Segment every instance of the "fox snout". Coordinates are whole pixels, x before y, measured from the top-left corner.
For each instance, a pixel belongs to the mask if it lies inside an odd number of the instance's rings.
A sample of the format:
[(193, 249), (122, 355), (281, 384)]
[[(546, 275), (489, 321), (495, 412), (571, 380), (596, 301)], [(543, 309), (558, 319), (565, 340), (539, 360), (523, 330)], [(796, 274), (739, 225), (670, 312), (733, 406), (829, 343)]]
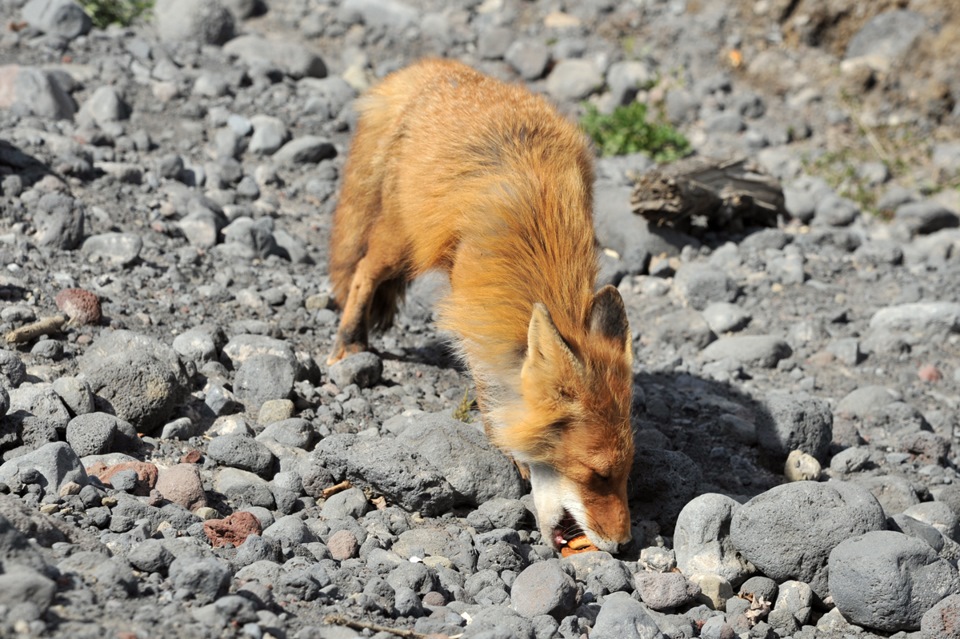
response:
[(543, 464), (533, 464), (530, 468), (531, 489), (536, 507), (541, 535), (545, 543), (558, 550), (573, 538), (584, 533), (593, 545), (601, 550), (614, 553), (631, 540), (631, 523), (627, 501), (626, 478), (629, 468), (622, 472), (620, 477), (609, 478), (595, 477), (569, 477), (560, 470)]

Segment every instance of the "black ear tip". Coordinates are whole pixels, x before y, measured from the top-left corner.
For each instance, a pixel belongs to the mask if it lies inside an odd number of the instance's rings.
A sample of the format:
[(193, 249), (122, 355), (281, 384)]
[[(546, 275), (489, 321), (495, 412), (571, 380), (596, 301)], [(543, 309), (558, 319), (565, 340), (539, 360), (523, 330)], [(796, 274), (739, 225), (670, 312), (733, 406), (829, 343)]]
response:
[(598, 332), (613, 339), (620, 339), (629, 331), (624, 302), (617, 288), (611, 285), (606, 285), (597, 292), (594, 298), (590, 315), (589, 325), (592, 331)]

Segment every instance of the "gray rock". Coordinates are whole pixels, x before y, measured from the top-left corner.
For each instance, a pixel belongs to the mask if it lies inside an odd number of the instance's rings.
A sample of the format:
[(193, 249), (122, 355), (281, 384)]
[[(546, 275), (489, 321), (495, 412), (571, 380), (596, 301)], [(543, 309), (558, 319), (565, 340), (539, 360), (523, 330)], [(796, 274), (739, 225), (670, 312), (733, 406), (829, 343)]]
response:
[(19, 474), (27, 470), (36, 471), (38, 483), (48, 491), (57, 492), (65, 483), (74, 482), (82, 486), (87, 484), (87, 475), (78, 456), (66, 442), (51, 442), (40, 447), (36, 450), (10, 460), (0, 465), (0, 481), (7, 482), (15, 480)]
[(356, 91), (341, 76), (332, 76), (324, 78), (303, 78), (297, 84), (298, 92), (307, 99), (306, 109), (325, 115), (329, 119), (335, 118), (341, 114), (343, 110), (356, 96)]
[(0, 451), (22, 446), (27, 450), (35, 450), (48, 442), (57, 441), (59, 433), (63, 432), (70, 419), (70, 414), (60, 398), (49, 384), (24, 385), (9, 392), (7, 414), (0, 421)]
[(739, 365), (747, 367), (774, 368), (781, 359), (789, 357), (792, 353), (790, 346), (781, 338), (770, 335), (735, 335), (721, 337), (707, 346), (701, 352), (701, 356), (705, 362), (717, 362), (725, 360), (735, 362)]
[(512, 29), (506, 27), (496, 26), (491, 27), (481, 30), (477, 38), (477, 51), (483, 59), (491, 60), (502, 59), (505, 55), (506, 51), (515, 40), (515, 34)]
[(729, 332), (736, 332), (746, 327), (753, 317), (737, 305), (727, 302), (711, 302), (703, 309), (702, 315), (711, 330), (718, 335)]
[(287, 165), (313, 164), (328, 159), (336, 157), (337, 153), (336, 148), (328, 139), (311, 135), (306, 135), (292, 140), (283, 145), (272, 157), (278, 164)]
[(481, 502), (478, 508), (467, 516), (468, 523), (480, 532), (485, 532), (499, 528), (507, 528), (517, 530), (532, 521), (531, 513), (520, 499), (510, 499), (495, 497)]
[(26, 379), (26, 367), (17, 352), (0, 349), (0, 381), (0, 385), (4, 386), (9, 389), (17, 388)]
[(377, 439), (361, 438), (349, 435), (333, 435), (319, 442), (312, 455), (337, 477), (380, 494), (409, 511), (421, 511), (424, 515), (431, 516), (444, 512), (450, 508), (455, 500), (455, 491), (442, 475), (423, 456), (391, 438), (385, 437)]
[(829, 590), (838, 609), (852, 623), (885, 632), (908, 631), (918, 630), (924, 613), (948, 595), (957, 593), (960, 586), (956, 568), (938, 555), (927, 543), (897, 532), (877, 530), (846, 540), (832, 550), (829, 560)]
[(547, 78), (546, 87), (548, 94), (555, 100), (560, 102), (581, 100), (596, 92), (603, 86), (604, 80), (603, 75), (592, 61), (580, 59), (564, 59), (556, 63)]
[(321, 511), (321, 516), (327, 519), (342, 519), (347, 518), (354, 519), (358, 519), (364, 515), (369, 509), (370, 505), (365, 495), (361, 489), (357, 488), (351, 488), (344, 491), (334, 494), (324, 502)]
[(699, 593), (699, 588), (687, 580), (684, 575), (676, 572), (664, 573), (640, 571), (634, 577), (635, 588), (642, 602), (654, 610), (661, 611), (677, 608), (692, 602), (694, 597)]
[(169, 566), (169, 577), (173, 587), (187, 597), (201, 603), (205, 603), (213, 601), (225, 594), (229, 588), (231, 577), (231, 571), (225, 563), (215, 558), (201, 558), (194, 556), (182, 556), (175, 559)]
[(868, 490), (872, 493), (888, 516), (903, 512), (910, 507), (920, 502), (911, 482), (901, 476), (885, 474), (871, 477), (854, 477), (849, 481)]
[(858, 32), (849, 40), (845, 54), (846, 59), (868, 56), (876, 61), (883, 69), (910, 50), (916, 40), (927, 30), (927, 19), (922, 13), (905, 10), (893, 10), (879, 13), (870, 18)]
[(380, 380), (383, 368), (382, 360), (375, 354), (368, 352), (361, 352), (349, 356), (329, 367), (329, 375), (334, 384), (341, 388), (354, 384), (362, 388), (367, 388), (376, 385)]
[(278, 253), (276, 241), (273, 235), (273, 218), (263, 217), (255, 220), (249, 217), (243, 216), (233, 220), (230, 224), (223, 228), (223, 233), (226, 243), (240, 245), (249, 251), (249, 256), (264, 259)]
[(791, 579), (808, 583), (819, 597), (827, 596), (827, 563), (831, 550), (842, 541), (854, 536), (886, 527), (885, 515), (877, 500), (865, 489), (845, 482), (831, 481), (824, 484), (809, 482), (796, 482), (775, 487), (755, 497), (734, 512), (730, 533), (731, 540), (741, 554), (765, 575), (779, 581)]
[(272, 470), (276, 462), (276, 458), (264, 445), (252, 438), (240, 435), (225, 434), (213, 438), (208, 445), (207, 454), (212, 459), (226, 465), (255, 473), (263, 477), (272, 476)]
[(349, 24), (361, 22), (371, 27), (382, 28), (392, 31), (402, 31), (419, 23), (419, 12), (413, 7), (399, 0), (346, 0), (340, 5), (339, 14), (340, 21)]
[(244, 403), (251, 412), (259, 411), (261, 405), (268, 400), (288, 398), (292, 393), (297, 371), (296, 367), (284, 357), (268, 354), (251, 356), (243, 362), (237, 371), (234, 380), (234, 392)]
[(52, 524), (52, 520), (28, 507), (15, 496), (7, 495), (0, 495), (0, 569), (7, 571), (19, 566), (36, 570), (52, 576), (54, 574), (49, 567), (42, 551), (40, 545), (48, 547), (55, 543), (67, 541), (60, 529)]
[(238, 369), (247, 359), (256, 355), (274, 355), (284, 358), (293, 365), (297, 365), (297, 357), (292, 347), (288, 342), (263, 335), (240, 334), (232, 337), (222, 349), (222, 353), (224, 357), (234, 369)]
[(527, 39), (516, 39), (507, 49), (504, 55), (505, 59), (523, 79), (529, 81), (539, 79), (545, 73), (550, 59), (550, 55), (548, 47), (540, 41)]
[(576, 608), (578, 596), (576, 581), (565, 571), (559, 559), (532, 563), (518, 575), (511, 588), (510, 595), (512, 608), (524, 617), (531, 618), (543, 614), (548, 614), (559, 620), (572, 612)]
[(932, 526), (913, 518), (903, 513), (893, 515), (888, 520), (889, 529), (894, 531), (901, 532), (909, 536), (922, 540), (937, 552), (941, 553), (946, 543), (944, 535)]
[(685, 345), (689, 345), (699, 350), (706, 346), (715, 339), (715, 335), (702, 315), (691, 308), (684, 308), (676, 311), (657, 315), (653, 320), (651, 326), (647, 329), (652, 339), (659, 343), (669, 344), (679, 349)]
[[(690, 237), (670, 229), (651, 226), (647, 221), (633, 213), (630, 207), (631, 186), (605, 181), (598, 181), (595, 189), (594, 218), (598, 240), (603, 247), (613, 249), (620, 257), (628, 274), (642, 274), (647, 272), (651, 256), (663, 254), (678, 255), (682, 246), (690, 244), (697, 245), (697, 241)], [(628, 156), (631, 160), (644, 156)]]
[(960, 625), (958, 621), (960, 617), (960, 594), (950, 594), (932, 607), (922, 615), (920, 625), (922, 639), (957, 639), (960, 635)]
[(285, 123), (278, 117), (260, 114), (252, 116), (251, 121), (253, 128), (253, 134), (248, 145), (248, 152), (260, 155), (270, 155), (279, 149), (287, 140), (289, 135)]
[(831, 193), (817, 202), (813, 219), (814, 223), (835, 227), (842, 227), (851, 225), (860, 213), (860, 207), (851, 200)]
[(102, 128), (112, 123), (130, 118), (131, 108), (114, 86), (99, 86), (81, 105), (76, 117), (80, 123), (94, 123)]
[(775, 602), (778, 595), (778, 585), (773, 579), (763, 576), (753, 576), (746, 580), (741, 586), (739, 590), (740, 597), (751, 596), (755, 601), (759, 596), (771, 603)]
[(647, 64), (633, 60), (617, 61), (608, 68), (606, 76), (606, 80), (614, 105), (626, 105), (634, 100), (639, 90), (645, 89), (653, 85), (656, 81), (656, 75)]
[(215, 246), (219, 241), (221, 232), (226, 225), (226, 221), (222, 214), (209, 210), (197, 210), (190, 212), (176, 223), (178, 227), (191, 245), (200, 248), (209, 248)]
[(934, 501), (930, 502), (922, 502), (908, 507), (904, 510), (903, 514), (931, 526), (948, 538), (957, 541), (960, 530), (960, 519), (953, 509), (942, 501)]
[(927, 235), (943, 229), (960, 227), (960, 217), (955, 213), (937, 202), (930, 200), (923, 201), (906, 203), (897, 207), (894, 216), (894, 223), (903, 229), (906, 237), (912, 237), (918, 235)]
[[(9, 611), (16, 610), (17, 605), (30, 604), (35, 605), (41, 615), (45, 613), (51, 604), (57, 589), (56, 582), (37, 571), (26, 566), (13, 566), (7, 571), (0, 575), (0, 605)], [(9, 612), (8, 621), (13, 621), (14, 613)]]
[(813, 601), (813, 592), (808, 584), (798, 581), (787, 581), (779, 585), (778, 594), (774, 604), (774, 609), (792, 617), (801, 625), (807, 624), (810, 618)]
[(77, 37), (88, 33), (93, 25), (91, 19), (79, 4), (71, 0), (29, 0), (23, 8), (22, 13), (23, 20), (39, 31), (72, 40)]
[(73, 376), (63, 376), (54, 380), (52, 387), (69, 411), (75, 416), (89, 413), (95, 410), (93, 393), (85, 382)]
[(888, 306), (880, 309), (870, 318), (870, 329), (874, 331), (879, 330), (900, 331), (919, 334), (925, 334), (944, 332), (960, 332), (960, 303), (945, 301), (917, 302)]
[(214, 476), (214, 489), (225, 496), (238, 507), (256, 506), (271, 509), (276, 508), (276, 501), (268, 481), (251, 472), (236, 468), (229, 467), (220, 469)]
[(263, 531), (262, 535), (263, 539), (279, 541), (283, 549), (290, 549), (300, 545), (317, 541), (317, 537), (304, 522), (299, 515), (286, 515), (278, 519), (270, 526)]
[(420, 415), (415, 423), (402, 431), (396, 439), (420, 454), (441, 473), (468, 505), (479, 505), (495, 497), (517, 499), (525, 493), (523, 484), (515, 465), (490, 443), (480, 429), (455, 419), (444, 413)]
[[(448, 558), (462, 573), (469, 574), (476, 570), (477, 560), (477, 552), (468, 533), (458, 536), (446, 530), (419, 528), (400, 532), (392, 550), (402, 558), (407, 559), (416, 556), (423, 560), (424, 556)], [(371, 513), (366, 516), (365, 521), (370, 519)]]
[[(114, 445), (120, 432), (119, 421), (115, 416), (104, 413), (94, 412), (77, 416), (68, 423), (66, 429), (66, 440), (79, 457), (104, 454), (119, 449)], [(126, 429), (128, 434), (133, 428)], [(133, 430), (134, 439), (137, 435)]]
[(137, 260), (143, 247), (143, 240), (139, 235), (132, 233), (111, 232), (90, 236), (84, 241), (81, 250), (88, 260), (104, 261), (121, 266), (128, 266)]
[(664, 639), (665, 637), (652, 617), (643, 604), (632, 598), (628, 593), (618, 592), (606, 597), (597, 616), (593, 629), (590, 634), (591, 639)]
[(165, 0), (154, 7), (154, 17), (160, 39), (166, 42), (180, 41), (216, 45), (222, 45), (235, 36), (235, 20), (233, 14), (218, 0)]
[(76, 112), (77, 107), (73, 99), (62, 87), (51, 73), (35, 68), (12, 64), (0, 66), (0, 108), (9, 109), (19, 113), (52, 119), (71, 119)]
[(676, 555), (677, 566), (683, 574), (709, 573), (719, 575), (733, 584), (737, 584), (753, 571), (753, 567), (740, 555), (729, 537), (730, 525), (734, 512), (741, 507), (739, 503), (727, 496), (713, 493), (708, 493), (697, 497), (686, 504), (678, 516), (674, 533), (674, 548)]
[(36, 229), (35, 242), (40, 246), (64, 250), (71, 250), (79, 246), (82, 239), (85, 219), (85, 210), (83, 205), (77, 200), (69, 196), (58, 193), (47, 193), (40, 198), (34, 215), (33, 224)]
[(198, 364), (212, 361), (216, 361), (219, 349), (223, 345), (224, 339), (222, 331), (217, 327), (195, 327), (186, 330), (174, 338), (172, 344), (173, 350), (184, 359)]
[(764, 398), (765, 412), (758, 421), (757, 430), (758, 442), (763, 449), (784, 457), (794, 450), (799, 450), (813, 456), (822, 462), (826, 460), (833, 433), (833, 416), (829, 405), (825, 400), (803, 393), (792, 393), (784, 391), (773, 391)]
[(285, 446), (307, 450), (311, 448), (318, 438), (318, 433), (312, 424), (306, 420), (299, 418), (290, 418), (269, 424), (255, 437), (259, 441), (274, 441)]
[(81, 378), (88, 383), (105, 410), (132, 424), (141, 432), (148, 432), (162, 425), (189, 390), (189, 383), (186, 373), (175, 351), (153, 338), (125, 330), (103, 334), (87, 350), (80, 360)]
[(474, 612), (472, 622), (466, 627), (461, 635), (462, 639), (536, 639), (533, 620), (524, 617), (505, 605), (491, 605), (481, 607)]
[(253, 67), (267, 63), (273, 65), (289, 76), (296, 79), (307, 77), (322, 78), (327, 75), (326, 65), (320, 56), (299, 42), (274, 39), (267, 39), (258, 35), (246, 34), (232, 39), (223, 46), (224, 52), (237, 57), (247, 64)]
[(163, 541), (156, 539), (146, 539), (133, 547), (127, 557), (131, 565), (138, 570), (149, 572), (166, 572), (175, 559), (175, 555), (165, 546)]

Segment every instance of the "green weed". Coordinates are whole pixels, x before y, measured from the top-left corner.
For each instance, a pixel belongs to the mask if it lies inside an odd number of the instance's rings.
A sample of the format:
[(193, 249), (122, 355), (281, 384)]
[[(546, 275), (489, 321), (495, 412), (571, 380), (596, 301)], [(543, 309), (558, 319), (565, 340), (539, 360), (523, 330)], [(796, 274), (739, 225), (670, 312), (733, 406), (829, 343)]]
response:
[(469, 389), (465, 389), (463, 396), (460, 402), (451, 415), (456, 419), (465, 423), (471, 423), (473, 420), (473, 416), (471, 412), (474, 406), (475, 400), (469, 396)]
[(117, 24), (123, 26), (129, 26), (134, 20), (152, 9), (154, 5), (154, 0), (81, 0), (80, 4), (92, 20), (94, 26), (103, 29), (112, 24)]
[(689, 142), (682, 134), (669, 124), (660, 120), (656, 122), (649, 122), (647, 116), (647, 105), (639, 102), (634, 102), (629, 105), (617, 107), (610, 115), (601, 114), (593, 104), (585, 104), (586, 113), (581, 119), (581, 125), (584, 130), (593, 140), (603, 156), (624, 155), (641, 152), (660, 163), (670, 162), (688, 155), (692, 151)]

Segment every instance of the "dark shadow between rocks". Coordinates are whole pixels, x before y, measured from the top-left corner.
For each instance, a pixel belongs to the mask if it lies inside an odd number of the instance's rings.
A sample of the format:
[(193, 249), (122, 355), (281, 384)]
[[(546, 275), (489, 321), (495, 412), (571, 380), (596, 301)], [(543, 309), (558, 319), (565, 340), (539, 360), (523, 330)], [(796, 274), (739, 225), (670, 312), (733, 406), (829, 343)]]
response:
[(655, 522), (658, 532), (671, 535), (679, 513), (690, 500), (705, 493), (721, 493), (743, 502), (784, 481), (780, 471), (784, 458), (777, 460), (757, 446), (757, 429), (771, 420), (766, 406), (732, 385), (683, 373), (641, 372), (634, 376), (635, 390), (633, 420), (635, 439), (635, 461), (628, 488), (633, 524), (646, 532), (650, 530), (649, 522)]
[(24, 152), (17, 147), (5, 140), (0, 139), (0, 177), (8, 172), (20, 177), (23, 183), (23, 187), (29, 187), (47, 175), (55, 175), (51, 168), (36, 158)]

